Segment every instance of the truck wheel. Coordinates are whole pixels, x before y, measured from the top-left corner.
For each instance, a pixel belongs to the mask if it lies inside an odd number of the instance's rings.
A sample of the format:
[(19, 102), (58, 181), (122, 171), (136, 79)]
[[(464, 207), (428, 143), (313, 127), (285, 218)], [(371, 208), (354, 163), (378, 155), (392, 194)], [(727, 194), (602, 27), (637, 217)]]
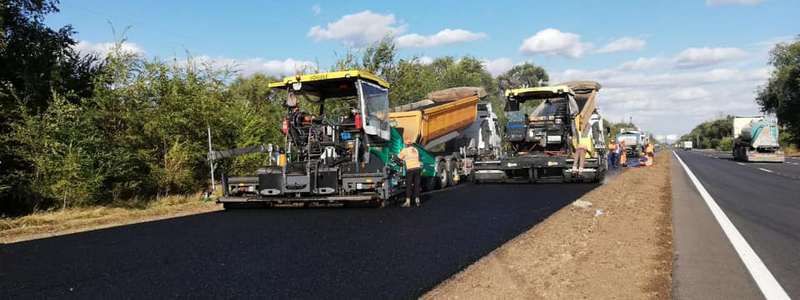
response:
[(447, 161), (448, 174), (449, 175), (448, 180), (448, 185), (450, 186), (454, 186), (458, 184), (460, 180), (457, 169), (457, 164), (455, 159), (452, 159)]
[(440, 161), (437, 165), (436, 169), (437, 179), (437, 184), (436, 188), (438, 189), (442, 189), (448, 186), (449, 178), (449, 174), (446, 162), (444, 161)]

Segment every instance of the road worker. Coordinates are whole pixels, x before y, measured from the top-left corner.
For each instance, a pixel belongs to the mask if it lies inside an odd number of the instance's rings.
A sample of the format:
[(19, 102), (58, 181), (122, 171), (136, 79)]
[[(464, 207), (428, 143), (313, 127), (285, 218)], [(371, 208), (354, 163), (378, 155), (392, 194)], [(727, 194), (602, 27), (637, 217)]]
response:
[(619, 164), (624, 167), (628, 166), (627, 165), (627, 151), (624, 139), (623, 141), (620, 141), (619, 146), (620, 150), (619, 153)]
[(406, 141), (406, 145), (400, 152), (398, 156), (404, 162), (406, 170), (406, 195), (405, 202), (401, 205), (404, 207), (411, 207), (411, 200), (414, 199), (414, 203), (417, 207), (421, 205), (421, 201), (419, 197), (420, 192), (421, 170), (421, 165), (418, 151), (411, 141)]
[(654, 162), (654, 145), (650, 142), (648, 142), (645, 147), (645, 156), (647, 160), (646, 159), (645, 165), (647, 166), (651, 166)]
[(617, 160), (618, 152), (617, 150), (618, 146), (616, 142), (616, 140), (613, 140), (609, 143), (608, 148), (608, 163), (609, 167), (613, 168), (617, 168)]
[(572, 170), (573, 176), (578, 176), (583, 169), (585, 164), (585, 162), (589, 155), (589, 150), (592, 146), (591, 139), (588, 134), (579, 134), (577, 140), (575, 141), (576, 147), (573, 159), (573, 165)]

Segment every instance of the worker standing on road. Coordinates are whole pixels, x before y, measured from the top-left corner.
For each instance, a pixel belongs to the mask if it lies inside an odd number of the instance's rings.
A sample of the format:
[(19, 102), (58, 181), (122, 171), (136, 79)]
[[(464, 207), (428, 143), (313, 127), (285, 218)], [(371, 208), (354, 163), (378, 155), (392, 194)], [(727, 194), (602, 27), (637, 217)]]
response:
[(619, 146), (620, 150), (619, 153), (619, 163), (621, 166), (626, 167), (627, 165), (627, 153), (624, 139), (623, 141), (620, 141)]
[(583, 169), (585, 164), (586, 159), (589, 154), (588, 152), (591, 145), (591, 141), (590, 137), (579, 134), (576, 141), (576, 147), (573, 159), (573, 165), (572, 170), (573, 176), (578, 176)]
[(617, 156), (618, 154), (617, 149), (618, 147), (616, 141), (617, 140), (613, 140), (609, 143), (608, 148), (608, 163), (611, 168), (617, 168)]
[(406, 169), (406, 199), (402, 206), (408, 208), (411, 204), (411, 199), (414, 199), (416, 206), (420, 206), (421, 202), (419, 196), (420, 192), (421, 170), (421, 165), (418, 150), (414, 147), (413, 142), (406, 141), (406, 146), (400, 152), (398, 156), (402, 161), (403, 159)]
[(645, 147), (645, 157), (647, 158), (645, 166), (650, 166), (655, 163), (654, 162), (654, 147), (652, 143), (648, 142)]

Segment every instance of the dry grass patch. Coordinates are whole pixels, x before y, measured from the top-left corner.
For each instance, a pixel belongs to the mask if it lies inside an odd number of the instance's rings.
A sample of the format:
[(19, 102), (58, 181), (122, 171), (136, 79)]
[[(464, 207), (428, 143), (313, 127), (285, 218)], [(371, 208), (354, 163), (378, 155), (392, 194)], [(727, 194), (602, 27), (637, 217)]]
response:
[(608, 183), (583, 196), (580, 200), (591, 202), (591, 207), (582, 207), (574, 204), (566, 207), (538, 225), (504, 245), (423, 296), (428, 299), (665, 299), (671, 298), (672, 248), (670, 167), (670, 153), (663, 152), (658, 155), (654, 167), (629, 169)]
[(784, 152), (786, 156), (795, 157), (800, 157), (800, 149), (797, 148), (799, 147), (793, 146), (789, 146), (784, 148)]
[(218, 210), (222, 207), (212, 201), (203, 201), (200, 195), (194, 195), (165, 197), (155, 201), (137, 203), (133, 205), (117, 205), (71, 208), (54, 211), (39, 212), (26, 216), (15, 218), (0, 218), (0, 243), (9, 243), (71, 233), (155, 220)]

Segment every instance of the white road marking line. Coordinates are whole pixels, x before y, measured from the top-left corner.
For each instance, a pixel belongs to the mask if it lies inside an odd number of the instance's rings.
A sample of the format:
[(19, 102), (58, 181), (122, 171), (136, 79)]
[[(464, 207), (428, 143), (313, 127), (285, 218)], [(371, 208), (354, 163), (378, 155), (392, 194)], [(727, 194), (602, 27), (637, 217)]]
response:
[(695, 175), (677, 154), (674, 151), (673, 154), (683, 167), (686, 173), (711, 211), (716, 220), (731, 243), (742, 261), (745, 265), (762, 293), (766, 299), (790, 299), (788, 295), (748, 243), (732, 223), (721, 208), (717, 204), (712, 197), (699, 181)]
[(738, 165), (745, 166), (745, 164), (741, 162), (737, 162)]
[(762, 168), (758, 168), (758, 169), (763, 171), (766, 172), (770, 173), (774, 173), (773, 171), (768, 169)]

